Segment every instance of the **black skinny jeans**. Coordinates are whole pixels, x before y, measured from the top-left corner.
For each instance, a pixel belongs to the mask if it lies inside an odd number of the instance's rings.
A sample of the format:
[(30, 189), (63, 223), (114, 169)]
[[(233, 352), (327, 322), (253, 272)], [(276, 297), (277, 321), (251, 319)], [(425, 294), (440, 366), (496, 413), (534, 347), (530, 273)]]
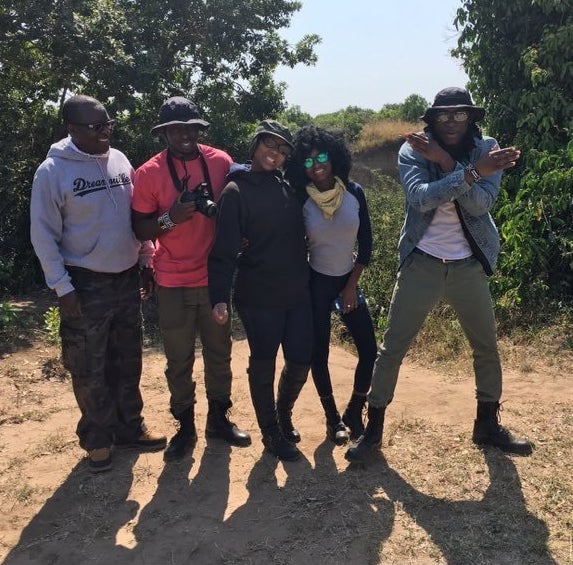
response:
[[(312, 377), (318, 393), (322, 399), (333, 394), (331, 379), (328, 367), (329, 349), (330, 344), (332, 303), (338, 296), (344, 287), (351, 273), (341, 276), (330, 276), (319, 273), (311, 269), (310, 286), (312, 301), (314, 329), (314, 343), (311, 367)], [(375, 359), (377, 352), (377, 347), (372, 320), (366, 304), (362, 304), (351, 312), (341, 315), (342, 321), (352, 337), (358, 353), (358, 361), (354, 376), (354, 391), (365, 394), (369, 391)]]
[(308, 365), (311, 359), (312, 339), (312, 313), (309, 304), (304, 304), (299, 306), (288, 308), (261, 308), (242, 306), (237, 307), (238, 313), (244, 327), (249, 345), (251, 358), (257, 360), (272, 360), (276, 359), (279, 347), (282, 345), (284, 360), (301, 365)]

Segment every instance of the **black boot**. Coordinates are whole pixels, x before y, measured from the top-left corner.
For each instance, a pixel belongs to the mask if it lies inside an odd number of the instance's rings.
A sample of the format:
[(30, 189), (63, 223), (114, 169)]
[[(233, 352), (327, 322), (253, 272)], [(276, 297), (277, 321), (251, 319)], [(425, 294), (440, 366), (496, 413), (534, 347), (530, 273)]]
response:
[(500, 413), (500, 402), (494, 402), (478, 401), (477, 406), (477, 416), (474, 424), (472, 440), (476, 445), (489, 445), (497, 447), (505, 452), (520, 455), (530, 455), (532, 452), (532, 445), (528, 440), (514, 437), (507, 429), (500, 425), (499, 411)]
[(306, 381), (310, 367), (309, 365), (301, 365), (286, 361), (285, 362), (278, 385), (277, 409), (279, 425), (283, 435), (287, 440), (293, 443), (298, 443), (301, 439), (299, 432), (294, 427), (292, 423), (292, 411), (295, 403)]
[(248, 371), (250, 392), (257, 419), (263, 438), (263, 444), (270, 453), (282, 460), (289, 461), (297, 460), (301, 454), (294, 444), (283, 437), (279, 427), (274, 395), (275, 360), (258, 360), (250, 359)]
[(327, 437), (337, 445), (344, 445), (349, 439), (348, 433), (339, 415), (333, 395), (320, 399), (325, 412), (326, 420)]
[(366, 402), (366, 395), (363, 395), (353, 392), (348, 405), (342, 417), (342, 421), (350, 429), (350, 439), (356, 441), (364, 432), (364, 427), (362, 415), (363, 409)]
[(263, 444), (268, 452), (283, 461), (296, 461), (301, 457), (301, 453), (296, 446), (285, 438), (281, 432), (279, 427), (271, 430), (267, 430), (263, 435)]
[(244, 447), (251, 445), (250, 435), (246, 432), (241, 430), (233, 423), (228, 418), (227, 413), (233, 404), (229, 399), (225, 401), (213, 400), (208, 400), (208, 412), (206, 426), (206, 437), (211, 438), (220, 438), (235, 446)]
[(197, 440), (197, 436), (194, 421), (194, 405), (179, 414), (175, 416), (179, 423), (179, 429), (175, 435), (171, 438), (167, 447), (164, 452), (164, 461), (171, 461), (180, 459), (193, 449)]
[(375, 450), (380, 448), (382, 440), (385, 412), (385, 407), (378, 408), (369, 405), (368, 410), (368, 421), (363, 435), (359, 437), (355, 445), (347, 450), (345, 457), (349, 462), (359, 462), (364, 461), (368, 454)]

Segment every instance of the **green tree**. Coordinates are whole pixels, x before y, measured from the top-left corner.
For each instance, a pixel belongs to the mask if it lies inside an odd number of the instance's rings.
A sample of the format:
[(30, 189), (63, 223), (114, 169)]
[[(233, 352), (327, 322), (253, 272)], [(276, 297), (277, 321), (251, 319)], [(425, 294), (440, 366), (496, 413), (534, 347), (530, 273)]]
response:
[(361, 108), (353, 106), (350, 106), (345, 109), (332, 113), (322, 114), (315, 117), (314, 121), (316, 125), (328, 129), (338, 129), (344, 131), (348, 141), (351, 142), (357, 139), (364, 124), (373, 121), (377, 118), (377, 114), (374, 110)]
[(418, 122), (425, 111), (429, 104), (423, 97), (417, 94), (410, 94), (402, 104), (401, 113), (401, 118), (406, 121), (413, 122)]
[(4, 218), (0, 228), (0, 292), (26, 287), (38, 271), (28, 239), (28, 202), (33, 173), (51, 143), (63, 135), (60, 120), (61, 104), (70, 93), (85, 93), (100, 99), (118, 119), (114, 145), (125, 151), (136, 167), (160, 147), (149, 135), (160, 105), (167, 96), (182, 95), (195, 99), (212, 125), (208, 140), (237, 154), (243, 150), (242, 139), (260, 118), (276, 115), (284, 109), (284, 85), (273, 82), (272, 73), (278, 65), (312, 64), (317, 60), (313, 49), (320, 39), (315, 35), (307, 35), (294, 45), (289, 45), (278, 33), (301, 7), (301, 2), (285, 0), (75, 0), (48, 2), (42, 0), (4, 0), (0, 7), (0, 27), (3, 37), (0, 47), (0, 120), (3, 163), (0, 169), (0, 210)]
[(573, 14), (571, 0), (518, 0), (508, 3), (501, 3), (494, 0), (464, 0), (462, 7), (458, 10), (455, 25), (461, 32), (454, 54), (464, 60), (464, 67), (470, 79), (470, 88), (477, 101), (486, 108), (486, 130), (504, 145), (514, 144), (522, 150), (522, 158), (517, 169), (506, 176), (495, 214), (501, 227), (503, 243), (500, 264), (501, 277), (497, 279), (495, 288), (501, 302), (509, 308), (528, 306), (527, 311), (532, 312), (549, 297), (571, 300), (573, 295), (572, 256), (573, 226), (571, 204), (572, 169), (571, 140), (573, 129)]

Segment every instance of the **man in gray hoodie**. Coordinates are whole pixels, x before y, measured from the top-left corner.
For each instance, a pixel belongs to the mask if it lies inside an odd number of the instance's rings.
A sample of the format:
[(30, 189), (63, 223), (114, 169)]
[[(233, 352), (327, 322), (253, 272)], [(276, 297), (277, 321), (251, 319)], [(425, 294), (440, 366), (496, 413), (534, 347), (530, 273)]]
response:
[(114, 124), (103, 105), (94, 98), (77, 94), (63, 104), (63, 120), (69, 135), (51, 146), (46, 159), (37, 169), (33, 183), (31, 201), (31, 240), (44, 272), (47, 284), (58, 296), (63, 363), (71, 374), (73, 389), (81, 414), (77, 429), (80, 444), (88, 453), (88, 466), (93, 473), (111, 469), (112, 447), (133, 447), (149, 451), (162, 450), (167, 440), (148, 431), (141, 415), (143, 403), (139, 388), (142, 365), (142, 335), (139, 269), (149, 267), (153, 249), (151, 242), (141, 243), (132, 232), (130, 217), (134, 170), (125, 155), (109, 146)]

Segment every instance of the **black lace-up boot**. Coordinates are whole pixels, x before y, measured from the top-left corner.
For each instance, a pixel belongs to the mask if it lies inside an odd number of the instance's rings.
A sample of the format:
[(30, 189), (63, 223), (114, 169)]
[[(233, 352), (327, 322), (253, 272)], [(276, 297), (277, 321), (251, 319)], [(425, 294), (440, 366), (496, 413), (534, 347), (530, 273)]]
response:
[(351, 447), (346, 451), (345, 458), (351, 462), (363, 462), (371, 452), (380, 448), (382, 442), (382, 438), (385, 414), (385, 407), (378, 408), (373, 406), (368, 406), (368, 421), (363, 435), (359, 437), (355, 445)]
[(507, 453), (511, 453), (519, 455), (530, 455), (533, 450), (532, 445), (528, 440), (514, 437), (505, 427), (501, 426), (499, 412), (500, 414), (501, 406), (499, 402), (494, 402), (478, 401), (477, 408), (477, 416), (474, 422), (473, 434), (472, 439), (475, 444), (480, 445), (489, 445), (497, 447)]
[(208, 412), (206, 426), (206, 437), (211, 438), (220, 438), (235, 446), (244, 447), (251, 445), (250, 435), (246, 432), (241, 430), (232, 422), (228, 419), (228, 411), (233, 403), (229, 400), (223, 401), (213, 400), (208, 400)]
[(194, 421), (194, 406), (192, 406), (175, 417), (179, 422), (179, 429), (175, 435), (171, 438), (167, 447), (164, 452), (164, 461), (171, 461), (180, 459), (193, 449), (197, 441), (197, 436)]

